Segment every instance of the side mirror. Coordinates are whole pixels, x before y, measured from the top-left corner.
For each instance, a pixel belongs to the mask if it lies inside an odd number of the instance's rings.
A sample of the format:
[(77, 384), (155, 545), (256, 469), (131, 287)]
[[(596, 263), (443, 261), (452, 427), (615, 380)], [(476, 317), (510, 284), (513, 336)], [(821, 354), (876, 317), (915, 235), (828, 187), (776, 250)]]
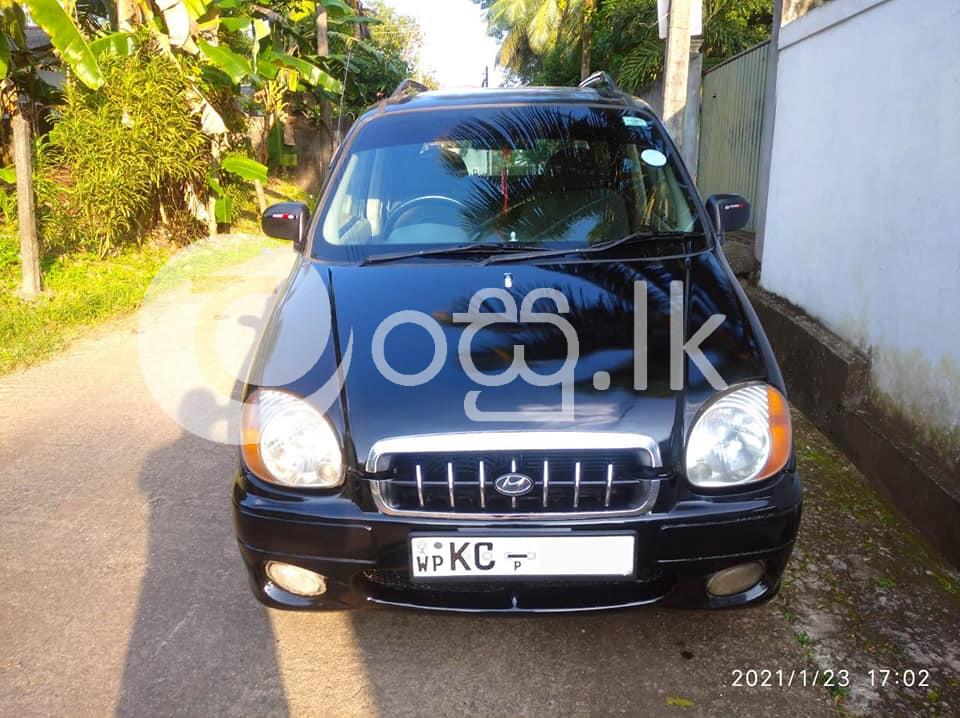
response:
[(706, 203), (706, 208), (715, 228), (720, 232), (732, 231), (741, 229), (749, 223), (751, 207), (749, 202), (742, 196), (735, 194), (714, 194), (709, 197)]
[(290, 240), (294, 243), (295, 248), (300, 249), (303, 245), (309, 220), (309, 209), (305, 204), (297, 202), (285, 202), (272, 205), (267, 208), (262, 217), (261, 225), (265, 234), (274, 238)]

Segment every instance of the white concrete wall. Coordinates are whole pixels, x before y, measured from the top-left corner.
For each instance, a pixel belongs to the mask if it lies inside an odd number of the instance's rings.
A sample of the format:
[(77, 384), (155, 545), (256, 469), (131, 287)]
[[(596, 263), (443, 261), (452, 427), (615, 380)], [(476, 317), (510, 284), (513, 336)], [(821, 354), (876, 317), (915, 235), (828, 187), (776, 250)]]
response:
[(875, 387), (922, 426), (947, 439), (949, 451), (960, 448), (960, 234), (960, 0), (834, 0), (781, 28), (775, 125), (761, 282), (767, 289), (786, 298), (871, 355)]

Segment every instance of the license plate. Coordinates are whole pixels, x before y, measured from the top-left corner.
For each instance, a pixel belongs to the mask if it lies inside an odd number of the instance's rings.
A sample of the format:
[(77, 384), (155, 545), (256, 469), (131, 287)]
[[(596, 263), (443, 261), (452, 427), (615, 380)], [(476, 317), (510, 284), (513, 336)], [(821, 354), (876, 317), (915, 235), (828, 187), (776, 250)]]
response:
[(450, 536), (421, 534), (410, 537), (411, 573), (414, 579), (435, 578), (543, 577), (592, 576), (632, 577), (634, 573), (635, 534), (599, 535), (575, 535), (479, 536), (462, 535)]

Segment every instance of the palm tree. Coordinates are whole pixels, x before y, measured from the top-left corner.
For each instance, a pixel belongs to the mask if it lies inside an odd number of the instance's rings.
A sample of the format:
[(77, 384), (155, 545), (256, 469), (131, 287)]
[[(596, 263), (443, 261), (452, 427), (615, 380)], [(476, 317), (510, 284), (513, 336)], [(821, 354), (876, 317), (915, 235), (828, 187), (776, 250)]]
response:
[(596, 10), (597, 0), (495, 0), (489, 11), (490, 21), (506, 29), (498, 60), (500, 64), (515, 70), (520, 69), (531, 55), (542, 56), (559, 45), (579, 43), (581, 80), (590, 75), (590, 55), (592, 43), (591, 19)]

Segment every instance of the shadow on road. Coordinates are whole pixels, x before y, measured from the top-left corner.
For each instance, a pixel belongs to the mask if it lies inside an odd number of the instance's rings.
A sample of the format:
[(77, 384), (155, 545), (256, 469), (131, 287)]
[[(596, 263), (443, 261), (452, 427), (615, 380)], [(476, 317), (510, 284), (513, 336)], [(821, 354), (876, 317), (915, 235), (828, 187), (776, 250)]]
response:
[[(782, 695), (759, 689), (730, 689), (734, 670), (759, 665), (805, 666), (804, 658), (780, 628), (775, 609), (768, 605), (741, 611), (717, 612), (676, 611), (654, 608), (608, 613), (531, 616), (474, 616), (400, 611), (357, 611), (351, 615), (352, 626), (377, 709), (381, 715), (613, 715), (676, 716), (681, 709), (688, 715), (782, 715)], [(800, 715), (830, 715), (829, 702), (818, 688), (795, 697)]]
[[(230, 483), (236, 464), (236, 447), (212, 443), (185, 433), (176, 441), (151, 453), (142, 467), (138, 486), (149, 503), (148, 556), (140, 591), (136, 623), (129, 641), (117, 711), (121, 715), (287, 715), (286, 699), (275, 652), (275, 640), (266, 610), (252, 599), (235, 542), (229, 501)], [(181, 407), (194, 409), (215, 400), (206, 390), (193, 390), (185, 396)]]

